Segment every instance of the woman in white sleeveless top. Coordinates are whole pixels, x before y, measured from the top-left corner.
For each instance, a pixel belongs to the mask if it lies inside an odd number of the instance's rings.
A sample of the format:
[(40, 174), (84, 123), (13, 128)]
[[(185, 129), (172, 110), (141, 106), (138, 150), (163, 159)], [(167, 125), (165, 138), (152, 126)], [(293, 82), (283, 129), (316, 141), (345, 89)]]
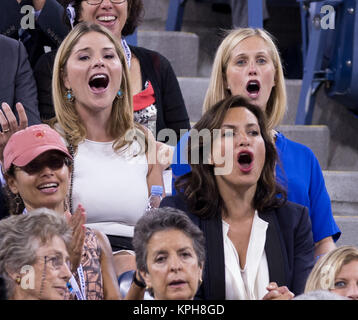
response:
[[(108, 235), (114, 251), (131, 248), (131, 240), (135, 223), (144, 212), (147, 202), (149, 191), (152, 185), (163, 185), (162, 168), (155, 164), (155, 140), (149, 131), (134, 123), (132, 100), (127, 64), (120, 45), (115, 38), (107, 29), (95, 24), (85, 23), (75, 27), (63, 42), (57, 53), (54, 65), (53, 84), (53, 96), (57, 121), (55, 126), (65, 138), (74, 157), (74, 170), (72, 174), (72, 186), (69, 199), (70, 205), (75, 206), (80, 203), (86, 208), (89, 226), (99, 230)], [(135, 267), (135, 259), (130, 253), (121, 251), (116, 258), (117, 275)], [(149, 156), (152, 149), (154, 153), (154, 160)]]
[[(126, 61), (120, 45), (112, 34), (105, 28), (99, 25), (87, 23), (81, 23), (72, 30), (62, 43), (57, 53), (54, 66), (52, 89), (56, 116), (53, 125), (66, 141), (74, 160), (71, 184), (68, 202), (71, 210), (81, 203), (87, 212), (88, 226), (103, 232), (109, 236), (113, 251), (120, 252), (115, 258), (117, 274), (135, 268), (135, 258), (131, 253), (121, 249), (131, 249), (131, 240), (135, 223), (144, 212), (150, 190), (152, 185), (163, 185), (163, 168), (156, 164), (156, 144), (153, 136), (146, 128), (134, 123), (132, 97)], [(27, 119), (21, 103), (16, 105), (19, 116), (19, 125), (10, 108), (3, 103), (4, 113), (0, 112), (0, 121), (2, 132), (0, 138), (0, 148), (3, 148), (12, 133), (27, 126)]]

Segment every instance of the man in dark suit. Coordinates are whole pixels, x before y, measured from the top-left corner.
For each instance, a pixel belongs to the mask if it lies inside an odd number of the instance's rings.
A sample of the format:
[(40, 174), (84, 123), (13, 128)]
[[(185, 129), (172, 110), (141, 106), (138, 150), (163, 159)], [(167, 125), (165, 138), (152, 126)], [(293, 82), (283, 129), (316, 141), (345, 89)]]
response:
[[(37, 90), (36, 84), (30, 64), (28, 60), (26, 50), (24, 46), (21, 42), (2, 35), (0, 35), (0, 104), (5, 102), (9, 105), (16, 116), (17, 116), (16, 105), (17, 101), (23, 104), (28, 120), (29, 125), (37, 124), (41, 123), (40, 117), (38, 109)], [(7, 211), (4, 203), (3, 194), (0, 182), (0, 219), (7, 215)]]
[[(45, 46), (53, 49), (57, 48), (68, 33), (68, 28), (63, 21), (63, 7), (55, 0), (1, 0), (0, 21), (0, 33), (13, 38), (21, 40), (24, 44), (28, 53), (30, 63), (33, 68), (37, 60), (45, 51)], [(34, 28), (31, 24), (30, 14), (34, 14), (33, 20), (35, 21)], [(34, 12), (26, 10), (26, 6), (30, 6), (34, 8)], [(20, 11), (23, 7), (23, 12)]]
[(26, 50), (21, 42), (2, 35), (0, 35), (0, 104), (6, 102), (12, 109), (15, 115), (17, 115), (15, 104), (20, 101), (23, 105), (28, 119), (28, 124), (31, 125), (41, 123), (40, 117), (38, 109), (37, 90), (36, 84), (31, 67), (28, 60)]

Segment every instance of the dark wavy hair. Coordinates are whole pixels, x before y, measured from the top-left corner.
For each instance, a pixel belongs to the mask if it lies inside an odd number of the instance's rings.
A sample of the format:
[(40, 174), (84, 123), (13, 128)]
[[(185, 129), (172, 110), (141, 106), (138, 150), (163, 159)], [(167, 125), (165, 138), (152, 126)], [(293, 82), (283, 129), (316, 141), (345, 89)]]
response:
[[(191, 132), (188, 142), (188, 158), (192, 171), (178, 178), (175, 183), (175, 187), (178, 192), (183, 194), (187, 200), (189, 210), (193, 213), (203, 218), (208, 218), (216, 215), (223, 208), (224, 204), (219, 192), (214, 173), (214, 166), (206, 160), (211, 156), (205, 153), (212, 151), (212, 143), (214, 139), (214, 129), (220, 129), (227, 111), (231, 108), (240, 107), (244, 107), (254, 114), (257, 119), (264, 142), (266, 151), (266, 156), (264, 166), (258, 182), (252, 205), (256, 210), (261, 211), (276, 207), (282, 206), (286, 200), (286, 192), (280, 184), (278, 184), (275, 178), (275, 168), (278, 158), (274, 142), (266, 126), (266, 117), (264, 113), (258, 106), (250, 104), (247, 100), (239, 96), (231, 96), (218, 102), (203, 115), (193, 128), (200, 132), (207, 130), (209, 137), (204, 137), (199, 134), (199, 139), (193, 139), (193, 129)], [(198, 155), (198, 159), (193, 159), (193, 155)], [(208, 149), (208, 142), (211, 145)]]
[[(128, 14), (126, 23), (123, 28), (121, 34), (125, 36), (133, 34), (136, 29), (142, 21), (144, 16), (144, 8), (142, 0), (127, 0), (128, 4)], [(71, 28), (69, 20), (66, 11), (67, 6), (72, 3), (75, 10), (76, 15), (74, 25), (78, 24), (79, 22), (78, 20), (81, 14), (81, 2), (84, 0), (61, 0), (59, 1), (65, 9), (64, 15), (63, 19), (67, 25)]]

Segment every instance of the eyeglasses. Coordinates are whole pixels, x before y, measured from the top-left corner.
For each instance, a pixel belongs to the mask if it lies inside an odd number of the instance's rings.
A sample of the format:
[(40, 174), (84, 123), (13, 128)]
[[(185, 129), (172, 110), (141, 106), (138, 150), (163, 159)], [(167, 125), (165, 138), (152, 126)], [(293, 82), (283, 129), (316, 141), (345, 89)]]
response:
[(66, 260), (61, 253), (57, 253), (55, 254), (50, 256), (44, 256), (45, 264), (50, 266), (51, 267), (55, 270), (59, 270), (64, 264), (71, 270), (71, 265), (69, 259)]
[(44, 158), (40, 156), (33, 160), (25, 166), (21, 167), (16, 166), (15, 168), (18, 168), (23, 171), (30, 175), (33, 175), (40, 172), (46, 167), (47, 167), (54, 171), (57, 170), (61, 169), (64, 165), (70, 166), (71, 164), (71, 160), (67, 157), (61, 154), (50, 154)]
[[(102, 0), (83, 0), (81, 1), (85, 1), (90, 5), (98, 5), (102, 3), (104, 1)], [(128, 0), (110, 0), (111, 3), (117, 4), (121, 4), (127, 1)]]

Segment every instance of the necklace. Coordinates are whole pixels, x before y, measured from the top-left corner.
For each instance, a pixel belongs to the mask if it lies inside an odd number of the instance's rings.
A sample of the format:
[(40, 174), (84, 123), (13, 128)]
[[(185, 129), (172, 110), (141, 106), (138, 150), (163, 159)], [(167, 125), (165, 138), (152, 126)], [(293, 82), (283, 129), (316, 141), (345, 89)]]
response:
[(73, 189), (74, 171), (74, 148), (71, 142), (68, 147), (71, 157), (72, 155), (73, 162), (72, 160), (71, 175), (70, 185), (69, 194), (69, 206), (70, 212), (72, 215), (73, 211), (73, 204), (72, 197)]

